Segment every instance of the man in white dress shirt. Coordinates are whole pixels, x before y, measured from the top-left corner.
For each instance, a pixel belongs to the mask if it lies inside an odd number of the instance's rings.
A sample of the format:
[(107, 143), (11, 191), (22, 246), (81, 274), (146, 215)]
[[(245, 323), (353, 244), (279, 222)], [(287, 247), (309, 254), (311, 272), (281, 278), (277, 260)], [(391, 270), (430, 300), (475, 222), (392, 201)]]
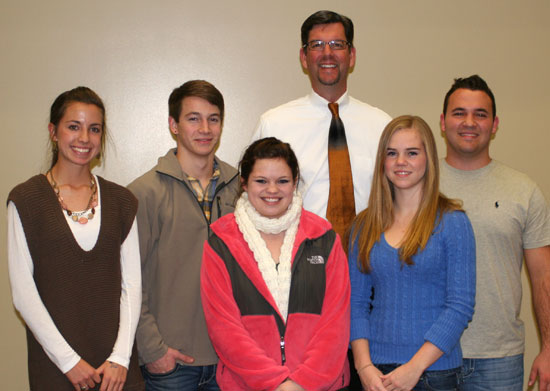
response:
[(300, 55), (302, 66), (306, 69), (310, 79), (312, 90), (310, 94), (267, 111), (261, 117), (253, 139), (273, 136), (289, 143), (298, 157), (302, 179), (302, 189), (305, 208), (325, 218), (329, 193), (328, 136), (332, 116), (327, 103), (334, 102), (339, 103), (339, 114), (344, 124), (353, 178), (355, 209), (357, 213), (367, 206), (379, 137), (383, 129), (391, 118), (383, 111), (350, 97), (347, 91), (348, 74), (355, 64), (356, 50), (353, 46), (353, 23), (349, 18), (330, 11), (318, 11), (306, 19), (301, 28), (302, 44)]

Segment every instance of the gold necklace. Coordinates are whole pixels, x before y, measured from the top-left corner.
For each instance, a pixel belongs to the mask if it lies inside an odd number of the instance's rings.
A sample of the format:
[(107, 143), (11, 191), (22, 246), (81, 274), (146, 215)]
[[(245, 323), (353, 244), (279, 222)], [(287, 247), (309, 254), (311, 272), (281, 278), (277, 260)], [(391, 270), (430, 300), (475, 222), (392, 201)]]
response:
[(78, 212), (74, 212), (70, 210), (65, 203), (62, 196), (60, 195), (60, 191), (56, 182), (54, 178), (51, 168), (46, 174), (46, 178), (50, 175), (51, 179), (50, 183), (55, 193), (62, 208), (73, 221), (82, 224), (86, 224), (88, 221), (93, 219), (95, 214), (95, 206), (97, 206), (97, 202), (93, 201), (97, 192), (97, 185), (94, 178), (91, 174), (90, 184), (90, 188), (92, 191), (90, 198), (86, 207), (83, 211)]

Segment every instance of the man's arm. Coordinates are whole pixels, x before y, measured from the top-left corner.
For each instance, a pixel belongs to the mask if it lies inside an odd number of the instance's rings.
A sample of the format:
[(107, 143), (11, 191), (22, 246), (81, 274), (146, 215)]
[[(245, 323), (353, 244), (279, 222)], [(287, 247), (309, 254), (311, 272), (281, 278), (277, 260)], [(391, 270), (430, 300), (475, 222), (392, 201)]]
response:
[(154, 203), (154, 197), (150, 195), (149, 187), (138, 179), (127, 187), (135, 196), (138, 200), (138, 209), (136, 218), (138, 225), (139, 243), (141, 260), (142, 278), (142, 303), (140, 320), (136, 332), (136, 342), (141, 359), (148, 363), (157, 360), (165, 355), (168, 347), (164, 343), (157, 326), (155, 317), (150, 313), (148, 305), (149, 275), (151, 254), (153, 246), (155, 234), (152, 227), (153, 221), (150, 216), (150, 213), (156, 213), (156, 209)]
[(141, 260), (142, 278), (142, 300), (140, 320), (136, 332), (136, 342), (141, 359), (146, 362), (147, 368), (151, 373), (164, 373), (173, 369), (178, 359), (189, 364), (195, 360), (166, 345), (158, 327), (155, 317), (149, 310), (150, 273), (152, 254), (155, 240), (160, 235), (154, 221), (157, 211), (154, 193), (150, 192), (152, 187), (138, 181), (131, 183), (128, 187), (138, 200), (137, 218)]
[(538, 376), (539, 380), (539, 390), (546, 391), (550, 384), (550, 245), (538, 248), (524, 250), (524, 255), (528, 272), (530, 277), (532, 288), (532, 298), (541, 337), (541, 348), (540, 352), (533, 362), (529, 378), (529, 386), (533, 386)]

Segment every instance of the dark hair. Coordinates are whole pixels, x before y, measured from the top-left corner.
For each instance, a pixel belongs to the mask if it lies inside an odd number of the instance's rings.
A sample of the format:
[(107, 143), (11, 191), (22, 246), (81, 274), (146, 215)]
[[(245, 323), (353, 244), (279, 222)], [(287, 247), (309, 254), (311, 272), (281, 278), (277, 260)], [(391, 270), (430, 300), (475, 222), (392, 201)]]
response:
[(298, 183), (300, 175), (298, 162), (295, 154), (288, 143), (285, 143), (274, 137), (267, 137), (256, 141), (249, 145), (245, 151), (241, 160), (239, 163), (239, 169), (242, 183), (247, 183), (250, 175), (257, 160), (262, 159), (275, 159), (280, 158), (284, 160), (291, 170), (294, 181)]
[[(67, 108), (70, 104), (75, 102), (94, 105), (99, 108), (102, 114), (101, 150), (103, 151), (104, 149), (107, 130), (106, 125), (106, 116), (104, 104), (102, 100), (91, 88), (80, 86), (64, 92), (57, 97), (50, 108), (50, 122), (56, 129), (65, 114)], [(51, 167), (52, 167), (57, 163), (58, 155), (57, 144), (50, 140), (52, 154)]]
[(444, 101), (443, 110), (443, 114), (446, 115), (448, 105), (448, 101), (452, 93), (459, 89), (466, 89), (474, 91), (483, 91), (488, 95), (492, 103), (493, 119), (496, 115), (496, 105), (494, 96), (491, 90), (486, 83), (480, 76), (476, 74), (466, 78), (458, 78), (454, 79), (454, 83), (449, 90), (445, 96)]
[[(302, 47), (308, 43), (310, 30), (311, 31), (314, 26), (318, 25), (334, 23), (341, 23), (344, 27), (346, 39), (349, 43), (349, 49), (353, 48), (354, 29), (353, 22), (347, 17), (331, 11), (326, 10), (322, 10), (316, 12), (307, 18), (303, 23), (301, 29), (301, 35)], [(308, 48), (306, 47), (304, 51)]]
[(223, 126), (224, 114), (224, 100), (222, 94), (215, 86), (208, 82), (203, 80), (191, 80), (174, 89), (170, 95), (168, 103), (169, 107), (169, 116), (173, 118), (178, 123), (181, 112), (182, 100), (187, 97), (195, 97), (202, 98), (218, 108), (220, 113), (221, 122)]

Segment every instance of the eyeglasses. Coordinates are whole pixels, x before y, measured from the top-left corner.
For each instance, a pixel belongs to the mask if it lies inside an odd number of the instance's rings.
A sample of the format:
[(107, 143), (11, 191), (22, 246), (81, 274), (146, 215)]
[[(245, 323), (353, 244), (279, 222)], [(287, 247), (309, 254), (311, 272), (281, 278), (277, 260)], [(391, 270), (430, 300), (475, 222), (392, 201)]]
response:
[(344, 50), (352, 46), (351, 43), (344, 40), (335, 40), (327, 41), (317, 40), (313, 40), (302, 46), (304, 49), (308, 49), (314, 51), (323, 51), (327, 43), (331, 50)]

